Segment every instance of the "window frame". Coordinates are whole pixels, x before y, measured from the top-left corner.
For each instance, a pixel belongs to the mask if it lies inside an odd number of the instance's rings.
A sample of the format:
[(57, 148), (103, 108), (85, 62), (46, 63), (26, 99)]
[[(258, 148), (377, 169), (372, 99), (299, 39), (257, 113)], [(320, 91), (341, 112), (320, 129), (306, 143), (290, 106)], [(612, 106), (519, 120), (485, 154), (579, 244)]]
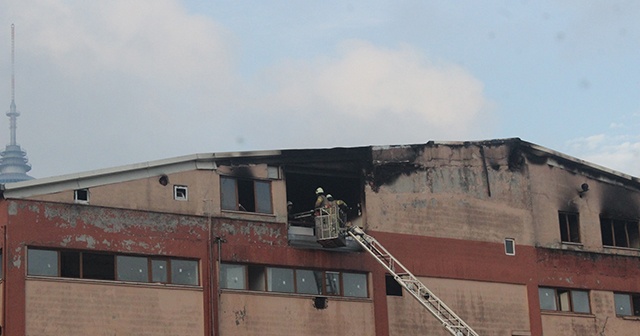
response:
[[(26, 268), (27, 276), (35, 276), (71, 279), (98, 280), (104, 281), (127, 282), (157, 284), (187, 286), (201, 286), (201, 266), (199, 260), (190, 258), (138, 255), (114, 253), (100, 251), (84, 250), (60, 249), (32, 247), (27, 247), (27, 266)], [(118, 261), (119, 257), (146, 258), (146, 268), (147, 272), (145, 280), (137, 280), (125, 279), (119, 274)], [(49, 251), (55, 253), (56, 259), (56, 274), (31, 274), (30, 269), (31, 262), (29, 255), (30, 251)], [(86, 257), (90, 255), (94, 256), (111, 257), (113, 260), (112, 267), (113, 277), (108, 276), (108, 278), (94, 276), (88, 278), (85, 262), (87, 262)], [(195, 263), (195, 273), (194, 277), (196, 284), (190, 283), (177, 282), (177, 278), (172, 273), (172, 262), (184, 262)], [(77, 275), (70, 269), (69, 274), (73, 273), (73, 275), (63, 275), (63, 254), (70, 256), (77, 254), (78, 258), (77, 265), (71, 265), (77, 267)], [(166, 281), (154, 281), (153, 264), (154, 261), (164, 262), (166, 266)], [(98, 274), (112, 274), (107, 270)]]
[[(542, 286), (538, 287), (539, 303), (540, 310), (544, 312), (557, 312), (577, 314), (588, 315), (592, 314), (590, 291), (582, 289), (575, 289), (551, 287)], [(543, 291), (553, 291), (553, 299), (554, 309), (543, 309), (542, 294)], [(573, 294), (582, 293), (586, 294), (588, 307), (587, 311), (578, 311), (581, 309), (576, 309), (576, 296)]]
[[(640, 293), (632, 293), (614, 292), (614, 302), (615, 312), (617, 317), (627, 317), (636, 318), (640, 317)], [(619, 305), (618, 298), (622, 296), (626, 296), (628, 305), (630, 312), (629, 314), (618, 314), (618, 309)]]
[(516, 246), (515, 239), (513, 238), (505, 238), (504, 242), (504, 246), (505, 254), (509, 256), (515, 256), (516, 254)]
[[(618, 218), (601, 215), (600, 217), (601, 237), (603, 246), (606, 247), (640, 249), (640, 222), (636, 219)], [(623, 233), (619, 231), (623, 229)], [(623, 239), (623, 243), (619, 241)]]
[[(174, 200), (183, 201), (188, 201), (188, 186), (184, 185), (174, 185), (173, 188)], [(179, 190), (183, 191), (182, 195), (180, 195)]]
[[(74, 189), (74, 201), (75, 203), (84, 204), (89, 204), (90, 198), (90, 193), (89, 188), (82, 188), (78, 189)], [(84, 196), (86, 196), (81, 198), (81, 192)]]
[(561, 242), (566, 243), (570, 243), (581, 244), (581, 239), (580, 222), (579, 213), (575, 212), (563, 211), (558, 211), (558, 217), (560, 233), (560, 238)]
[[(289, 294), (320, 296), (332, 296), (350, 298), (365, 299), (370, 298), (370, 291), (369, 276), (368, 272), (350, 271), (324, 270), (302, 268), (249, 264), (241, 264), (221, 262), (220, 265), (218, 286), (224, 290), (241, 290), (272, 293)], [(292, 281), (292, 291), (287, 291), (277, 290), (270, 282), (270, 271), (275, 269), (286, 270), (291, 270), (293, 274)], [(364, 280), (363, 284), (365, 288), (361, 290), (367, 296), (355, 295), (346, 295), (344, 288), (344, 274), (356, 275), (361, 276)], [(243, 279), (238, 279), (242, 284), (231, 286), (227, 278), (222, 278), (229, 274), (222, 270), (228, 267), (232, 268), (239, 267), (243, 268), (241, 272)], [(302, 289), (299, 282), (302, 277), (301, 272), (312, 272), (306, 276), (312, 276), (315, 282), (310, 288), (317, 287), (318, 291), (313, 292)], [(334, 275), (337, 291), (335, 292), (328, 292), (327, 283), (330, 279), (329, 274)], [(321, 282), (320, 287), (318, 283), (319, 279)]]
[[(241, 178), (232, 176), (220, 175), (220, 185), (221, 211), (237, 211), (246, 212), (254, 214), (260, 214), (271, 215), (274, 213), (273, 200), (273, 188), (271, 180), (245, 178)], [(266, 194), (263, 192), (261, 185), (267, 186)], [(243, 205), (242, 199), (249, 200)], [(268, 200), (263, 200), (263, 196), (267, 196)], [(232, 208), (230, 205), (232, 201), (235, 203)], [(233, 191), (227, 188), (233, 187)], [(247, 185), (251, 182), (251, 186)]]

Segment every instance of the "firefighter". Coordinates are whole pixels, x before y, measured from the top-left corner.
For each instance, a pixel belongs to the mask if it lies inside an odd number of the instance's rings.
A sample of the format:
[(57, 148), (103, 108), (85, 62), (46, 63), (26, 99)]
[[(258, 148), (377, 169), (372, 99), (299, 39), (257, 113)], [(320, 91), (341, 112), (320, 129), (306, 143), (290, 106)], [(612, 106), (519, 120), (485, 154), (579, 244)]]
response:
[(316, 190), (315, 214), (318, 215), (320, 214), (320, 209), (327, 207), (329, 204), (329, 200), (328, 202), (326, 195), (325, 197), (324, 191), (322, 187), (318, 187)]
[(341, 227), (345, 227), (347, 220), (347, 213), (348, 207), (346, 203), (342, 200), (334, 200), (333, 196), (329, 193), (326, 197), (326, 198), (329, 204), (329, 206), (337, 206), (341, 223)]

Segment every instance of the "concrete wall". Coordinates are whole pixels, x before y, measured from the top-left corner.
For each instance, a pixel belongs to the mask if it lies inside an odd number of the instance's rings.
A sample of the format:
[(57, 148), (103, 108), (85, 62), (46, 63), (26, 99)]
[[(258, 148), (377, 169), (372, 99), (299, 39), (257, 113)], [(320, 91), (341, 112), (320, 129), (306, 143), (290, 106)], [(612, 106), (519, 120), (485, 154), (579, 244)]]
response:
[[(529, 314), (526, 285), (518, 285), (472, 281), (431, 278), (419, 278), (429, 288), (480, 335), (496, 335), (511, 336), (513, 331), (518, 331), (526, 333), (530, 331), (529, 320)], [(402, 297), (394, 296), (387, 296), (390, 336), (417, 335), (450, 335), (442, 326), (440, 322), (434, 317), (409, 294), (404, 292)]]
[(116, 284), (111, 285), (72, 281), (29, 279), (26, 283), (26, 335), (52, 336), (56, 335), (129, 335), (134, 336), (183, 335), (204, 336), (203, 291), (196, 289), (158, 288), (162, 286), (136, 286)]
[[(366, 205), (367, 227), (372, 230), (425, 236), (494, 242), (501, 242), (507, 237), (515, 239), (520, 244), (533, 245), (534, 240), (529, 195), (528, 177), (525, 172), (509, 169), (508, 148), (500, 147), (454, 146), (423, 147), (419, 152), (414, 149), (397, 149), (375, 153), (374, 157), (380, 162), (373, 175), (381, 176), (365, 189), (367, 201)], [(398, 167), (395, 163), (385, 168), (385, 160), (409, 161), (408, 167)]]
[(326, 309), (318, 309), (313, 306), (313, 298), (306, 296), (281, 295), (258, 293), (241, 293), (223, 292), (221, 296), (220, 329), (220, 336), (242, 335), (247, 336), (269, 336), (294, 335), (317, 336), (337, 335), (366, 336), (376, 335), (372, 302), (368, 300), (353, 300), (329, 297)]

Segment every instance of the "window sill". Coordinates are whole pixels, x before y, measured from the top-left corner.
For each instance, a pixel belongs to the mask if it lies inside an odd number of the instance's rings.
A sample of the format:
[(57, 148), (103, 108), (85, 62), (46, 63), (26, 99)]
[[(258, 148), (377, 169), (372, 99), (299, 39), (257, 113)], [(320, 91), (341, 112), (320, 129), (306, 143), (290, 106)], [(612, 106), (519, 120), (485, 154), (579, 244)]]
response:
[(640, 248), (621, 247), (615, 246), (611, 246), (605, 245), (602, 247), (606, 250), (616, 250), (625, 251), (640, 252)]
[(26, 280), (32, 280), (52, 282), (78, 283), (91, 284), (113, 285), (133, 287), (161, 288), (172, 289), (188, 289), (201, 291), (203, 289), (201, 286), (193, 285), (187, 285), (163, 283), (139, 282), (133, 282), (117, 280), (109, 280), (87, 279), (75, 278), (55, 277), (45, 276), (27, 275)]
[(595, 318), (595, 315), (594, 315), (590, 313), (577, 313), (575, 312), (557, 311), (541, 310), (541, 314), (544, 315), (565, 316), (570, 317), (591, 318)]
[(623, 319), (624, 320), (636, 321), (640, 321), (640, 316), (616, 316)]
[(372, 301), (372, 298), (366, 297), (339, 296), (335, 295), (319, 294), (310, 294), (294, 293), (276, 292), (266, 291), (250, 290), (238, 289), (220, 288), (221, 292), (224, 292), (238, 294), (261, 295), (275, 296), (279, 296), (295, 298), (305, 298), (325, 297), (330, 300), (345, 301)]

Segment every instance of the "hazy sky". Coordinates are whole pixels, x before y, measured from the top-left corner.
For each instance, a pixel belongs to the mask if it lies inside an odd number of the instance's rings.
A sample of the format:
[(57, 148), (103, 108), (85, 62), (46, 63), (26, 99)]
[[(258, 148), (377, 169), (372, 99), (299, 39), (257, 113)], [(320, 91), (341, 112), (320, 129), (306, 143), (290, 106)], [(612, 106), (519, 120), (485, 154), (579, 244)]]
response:
[[(0, 108), (0, 112), (8, 111), (11, 98), (11, 22), (16, 26), (16, 101), (19, 112), (17, 136), (34, 169), (28, 174), (39, 178), (198, 153), (248, 150), (426, 143), (431, 140), (460, 141), (516, 137), (638, 177), (640, 171), (640, 1), (539, 0), (463, 1), (234, 1), (112, 0), (106, 1), (0, 0)], [(0, 146), (9, 142), (9, 118), (0, 114)]]

